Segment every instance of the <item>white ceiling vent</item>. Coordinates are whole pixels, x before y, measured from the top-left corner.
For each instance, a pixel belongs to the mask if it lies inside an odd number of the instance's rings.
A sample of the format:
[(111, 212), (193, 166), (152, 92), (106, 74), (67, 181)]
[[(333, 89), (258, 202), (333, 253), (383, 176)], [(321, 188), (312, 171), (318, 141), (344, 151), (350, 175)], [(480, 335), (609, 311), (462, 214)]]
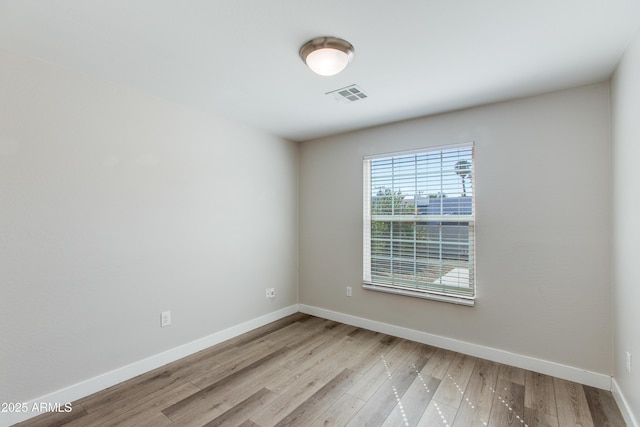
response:
[(354, 84), (353, 84), (346, 87), (334, 90), (326, 93), (326, 95), (332, 96), (336, 100), (343, 103), (349, 103), (357, 101), (366, 99), (368, 97), (360, 87)]

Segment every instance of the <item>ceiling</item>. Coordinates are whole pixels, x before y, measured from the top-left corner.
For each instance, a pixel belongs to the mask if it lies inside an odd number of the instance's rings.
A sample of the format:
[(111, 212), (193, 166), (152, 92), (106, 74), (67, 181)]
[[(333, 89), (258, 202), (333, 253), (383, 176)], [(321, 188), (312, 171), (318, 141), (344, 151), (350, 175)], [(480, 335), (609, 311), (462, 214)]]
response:
[[(298, 141), (391, 122), (606, 80), (611, 74), (640, 23), (640, 0), (273, 0), (0, 0), (0, 48), (89, 74), (133, 88), (144, 93), (244, 122), (273, 134)], [(305, 41), (318, 36), (337, 36), (347, 40), (355, 46), (355, 57), (345, 71), (333, 77), (319, 77), (306, 68), (297, 53)], [(356, 83), (369, 97), (353, 103), (338, 102), (329, 92)]]

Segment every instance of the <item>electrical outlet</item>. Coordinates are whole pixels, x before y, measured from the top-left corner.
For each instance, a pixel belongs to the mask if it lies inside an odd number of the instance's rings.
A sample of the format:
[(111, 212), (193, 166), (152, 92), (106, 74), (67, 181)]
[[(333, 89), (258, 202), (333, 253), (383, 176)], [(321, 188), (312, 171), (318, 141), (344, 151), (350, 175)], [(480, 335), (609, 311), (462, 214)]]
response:
[(273, 288), (267, 288), (266, 291), (266, 298), (269, 299), (275, 298), (275, 289)]
[(632, 356), (630, 352), (626, 352), (626, 367), (628, 372), (631, 373)]
[(352, 295), (352, 287), (348, 286), (346, 288), (346, 295), (347, 297), (351, 297)]
[(171, 325), (171, 311), (165, 311), (161, 313), (161, 327), (165, 327)]

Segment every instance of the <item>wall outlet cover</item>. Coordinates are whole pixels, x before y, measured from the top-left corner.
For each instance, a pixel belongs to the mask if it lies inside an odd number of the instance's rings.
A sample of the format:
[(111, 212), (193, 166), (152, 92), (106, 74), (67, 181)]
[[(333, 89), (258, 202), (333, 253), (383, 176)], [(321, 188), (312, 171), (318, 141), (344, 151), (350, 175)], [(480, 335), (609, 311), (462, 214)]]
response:
[(161, 313), (161, 327), (165, 327), (171, 325), (171, 311), (165, 311)]

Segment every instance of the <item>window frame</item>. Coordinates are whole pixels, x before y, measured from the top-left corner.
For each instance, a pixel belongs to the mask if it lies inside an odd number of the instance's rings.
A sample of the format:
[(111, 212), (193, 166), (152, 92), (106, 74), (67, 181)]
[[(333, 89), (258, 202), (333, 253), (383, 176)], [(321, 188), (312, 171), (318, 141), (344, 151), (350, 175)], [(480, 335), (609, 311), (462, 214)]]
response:
[[(370, 290), (422, 298), (470, 306), (474, 305), (477, 294), (475, 257), (475, 173), (475, 142), (464, 142), (466, 143), (435, 146), (403, 151), (392, 152), (363, 156), (363, 288)], [(414, 229), (421, 223), (423, 227), (430, 222), (442, 225), (443, 222), (467, 223), (468, 243), (467, 267), (469, 290), (463, 289), (460, 285), (454, 286), (446, 285), (443, 280), (444, 274), (439, 277), (440, 283), (435, 285), (431, 282), (421, 281), (417, 278), (417, 272), (409, 285), (398, 284), (393, 273), (390, 273), (392, 283), (383, 283), (372, 278), (372, 233), (371, 226), (374, 221), (389, 223), (391, 231), (394, 223), (410, 222), (414, 224)], [(463, 214), (447, 215), (442, 212), (438, 215), (418, 212), (418, 196), (414, 196), (416, 210), (411, 214), (374, 215), (372, 177), (372, 161), (392, 161), (391, 171), (396, 169), (392, 159), (398, 159), (415, 156), (416, 165), (418, 156), (427, 156), (437, 153), (450, 153), (458, 151), (459, 155), (462, 151), (470, 152), (471, 172), (469, 176), (473, 176), (469, 183), (471, 195), (471, 214)], [(393, 254), (394, 237), (389, 237), (390, 254), (389, 256), (390, 270), (393, 270), (393, 263), (398, 262)], [(417, 263), (418, 241), (414, 230), (413, 263)], [(441, 182), (445, 172), (442, 165), (435, 170), (440, 173)], [(438, 241), (442, 249), (443, 241), (442, 232)], [(462, 189), (460, 197), (466, 197), (467, 193)], [(416, 180), (423, 175), (415, 171)], [(443, 259), (441, 251), (438, 257), (441, 264)], [(433, 169), (428, 169), (431, 174)]]

